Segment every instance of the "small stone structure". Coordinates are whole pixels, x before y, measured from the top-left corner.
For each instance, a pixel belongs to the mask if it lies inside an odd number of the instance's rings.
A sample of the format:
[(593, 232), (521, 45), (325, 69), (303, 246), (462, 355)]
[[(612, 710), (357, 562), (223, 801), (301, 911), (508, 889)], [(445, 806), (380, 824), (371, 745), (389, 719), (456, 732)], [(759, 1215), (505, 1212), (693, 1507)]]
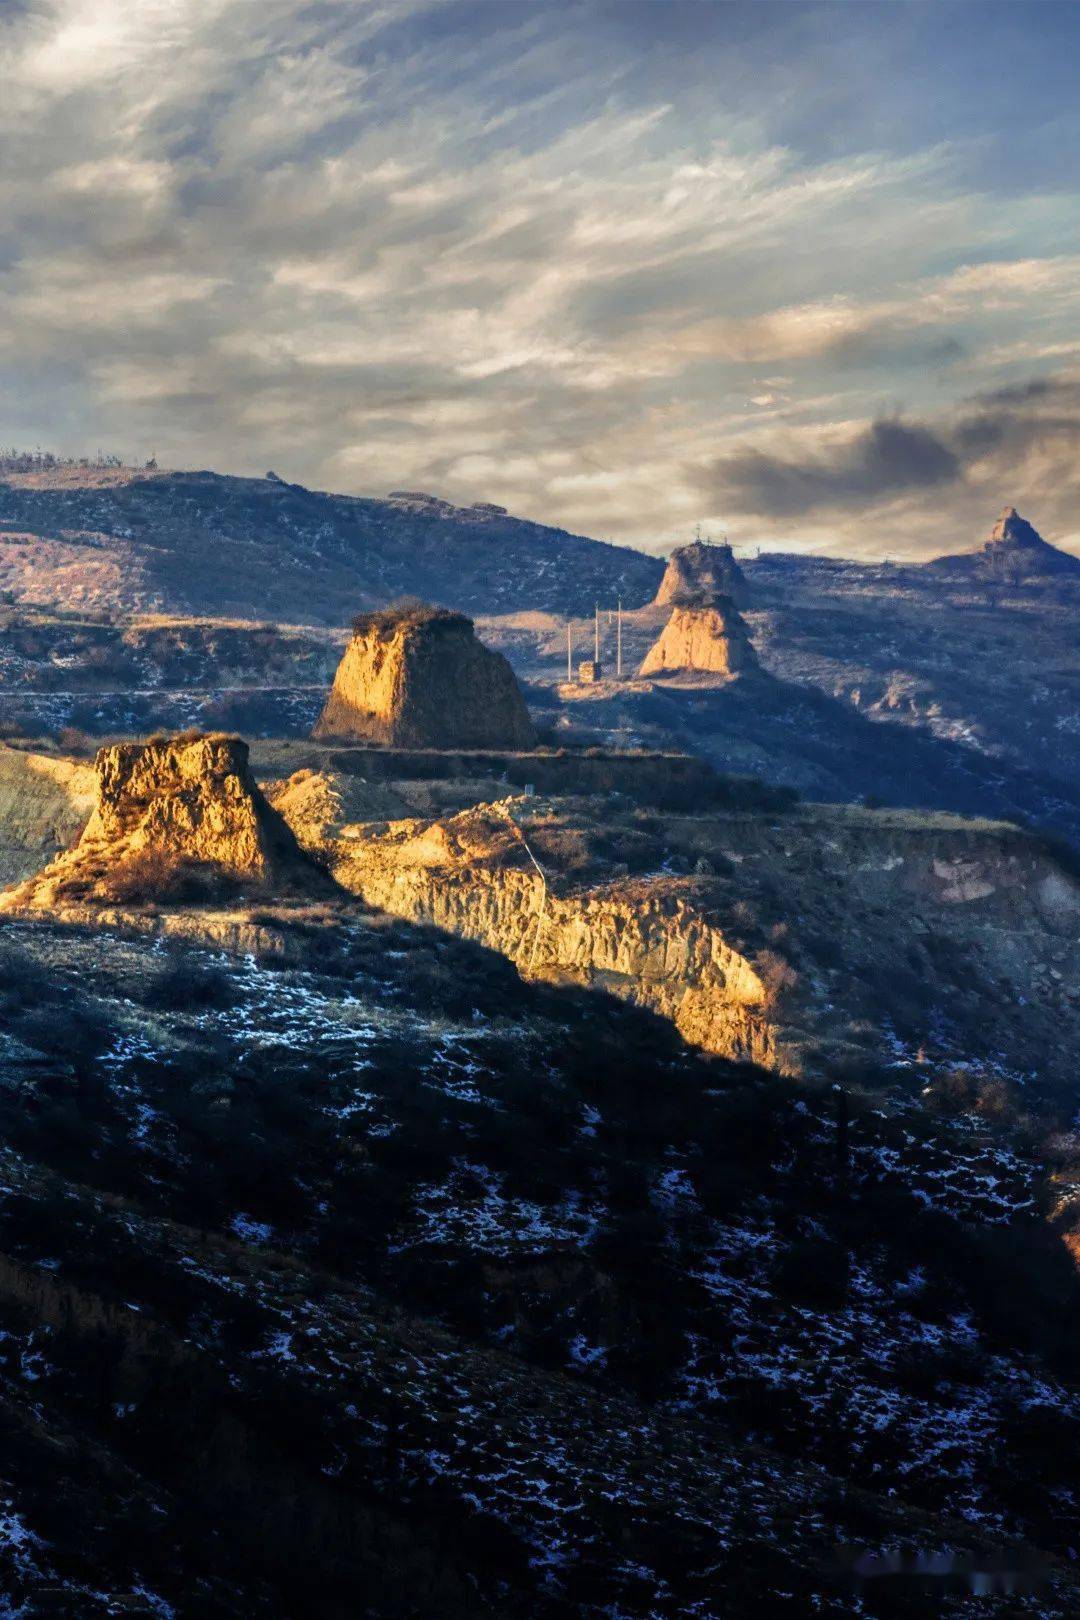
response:
[(579, 684), (595, 684), (603, 679), (603, 666), (601, 662), (594, 659), (580, 661), (578, 668), (578, 678)]
[(501, 654), (485, 647), (476, 637), (472, 621), (464, 615), (422, 605), (375, 612), (361, 616), (335, 676), (333, 686), (313, 733), (316, 738), (373, 743), (402, 748), (528, 748), (534, 743), (534, 729), (511, 666)]

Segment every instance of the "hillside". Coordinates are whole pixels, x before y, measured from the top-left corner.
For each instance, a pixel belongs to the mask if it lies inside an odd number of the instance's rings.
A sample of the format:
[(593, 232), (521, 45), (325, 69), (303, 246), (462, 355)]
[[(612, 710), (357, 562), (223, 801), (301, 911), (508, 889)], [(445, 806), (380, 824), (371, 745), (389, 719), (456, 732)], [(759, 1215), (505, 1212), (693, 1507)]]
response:
[(664, 569), (655, 558), (519, 519), (488, 503), (461, 509), (431, 496), (403, 491), (381, 500), (315, 492), (274, 478), (235, 478), (213, 473), (111, 469), (108, 474), (66, 468), (51, 472), (0, 474), (0, 588), (21, 602), (124, 613), (161, 612), (342, 625), (359, 609), (414, 595), (466, 612), (556, 611), (621, 594), (630, 606), (651, 599)]
[(1070, 579), (1080, 582), (1080, 558), (1045, 541), (1032, 524), (1020, 515), (1014, 507), (1006, 506), (983, 545), (971, 551), (939, 557), (924, 565), (929, 570), (975, 581), (1010, 583), (1016, 584), (1051, 579)]
[[(1047, 1218), (1056, 1195), (1036, 1154), (1018, 1145), (979, 1077), (900, 1060), (882, 1089), (849, 1098), (688, 1054), (656, 1020), (591, 995), (520, 984), (509, 965), (472, 946), (353, 905), (346, 913), (261, 906), (238, 955), (44, 921), (7, 930), (0, 961), (8, 1024), (1, 1056), (0, 1404), (5, 1490), (0, 1586), (18, 1606), (94, 1620), (116, 1613), (339, 1620), (348, 1615), (675, 1620), (686, 1615), (919, 1617), (929, 1611), (920, 1583), (853, 1580), (850, 1562), (948, 1551), (956, 1578), (933, 1586), (934, 1614), (1062, 1620), (1077, 1611), (1068, 1469), (1080, 1419), (1074, 1355), (1080, 1288)], [(993, 1569), (1019, 1571), (1012, 1597), (993, 1584)]]

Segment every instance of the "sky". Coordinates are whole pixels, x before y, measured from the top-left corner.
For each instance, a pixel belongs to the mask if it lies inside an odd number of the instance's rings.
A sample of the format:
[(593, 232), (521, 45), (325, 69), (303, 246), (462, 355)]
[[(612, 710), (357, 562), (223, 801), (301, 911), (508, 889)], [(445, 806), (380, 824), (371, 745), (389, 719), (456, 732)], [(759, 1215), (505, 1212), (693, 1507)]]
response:
[(363, 495), (421, 489), (461, 503), (494, 501), (525, 517), (663, 552), (701, 527), (739, 545), (914, 559), (978, 543), (1005, 503), (1015, 504), (1050, 539), (1080, 552), (1080, 5), (1064, 0), (820, 4), (523, 0), (0, 0), (0, 443), (262, 475)]

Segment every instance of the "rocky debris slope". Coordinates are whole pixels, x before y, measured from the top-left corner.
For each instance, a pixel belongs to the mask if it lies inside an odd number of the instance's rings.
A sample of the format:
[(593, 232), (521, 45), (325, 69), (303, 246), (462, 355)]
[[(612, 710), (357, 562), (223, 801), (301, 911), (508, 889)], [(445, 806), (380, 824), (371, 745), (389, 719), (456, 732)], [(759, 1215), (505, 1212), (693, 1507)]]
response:
[(88, 823), (96, 801), (96, 777), (93, 768), (68, 759), (0, 746), (0, 883), (10, 883), (29, 875), (71, 843)]
[(657, 605), (682, 605), (695, 602), (701, 598), (719, 595), (729, 597), (740, 607), (746, 606), (748, 592), (746, 579), (729, 544), (712, 544), (697, 541), (673, 550), (654, 600)]
[(310, 881), (314, 876), (286, 824), (269, 805), (249, 772), (247, 745), (236, 737), (197, 734), (103, 747), (96, 756), (96, 806), (78, 842), (36, 876), (0, 896), (0, 909), (61, 911), (66, 907), (187, 898), (207, 898), (214, 885), (253, 885), (287, 890), (300, 878)]
[(758, 670), (758, 660), (741, 615), (730, 597), (717, 596), (674, 608), (670, 620), (642, 663), (638, 674), (643, 677), (697, 671), (732, 677)]
[(0, 585), (22, 601), (125, 612), (168, 612), (341, 625), (343, 601), (373, 607), (414, 593), (470, 613), (546, 609), (562, 613), (581, 600), (617, 598), (632, 607), (651, 598), (663, 570), (659, 559), (508, 515), (486, 503), (464, 509), (422, 494), (373, 499), (312, 491), (276, 478), (233, 478), (213, 473), (114, 469), (106, 481), (75, 468), (51, 475), (6, 472), (0, 483)]
[(336, 674), (331, 692), (314, 730), (315, 737), (372, 742), (406, 748), (528, 748), (534, 741), (533, 726), (508, 660), (477, 641), (471, 620), (457, 613), (424, 607), (384, 611), (361, 616)]
[(1025, 579), (1054, 576), (1080, 578), (1080, 558), (1047, 543), (1032, 525), (1019, 514), (1014, 506), (1005, 506), (987, 541), (977, 551), (940, 557), (925, 566), (932, 569), (983, 578), (989, 581), (1020, 583)]

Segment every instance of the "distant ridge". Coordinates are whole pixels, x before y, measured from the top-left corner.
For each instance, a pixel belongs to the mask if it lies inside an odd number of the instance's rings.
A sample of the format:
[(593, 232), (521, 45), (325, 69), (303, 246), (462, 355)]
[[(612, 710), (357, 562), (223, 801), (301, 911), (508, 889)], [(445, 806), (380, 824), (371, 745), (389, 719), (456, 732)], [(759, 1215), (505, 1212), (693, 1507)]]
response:
[(626, 608), (650, 601), (663, 573), (663, 562), (638, 552), (515, 517), (489, 502), (462, 508), (419, 491), (372, 499), (312, 491), (277, 477), (241, 478), (209, 472), (70, 465), (19, 470), (0, 466), (0, 589), (27, 603), (120, 613), (153, 612), (345, 625), (357, 611), (416, 596), (469, 614), (529, 610), (579, 614), (621, 598)]
[(1080, 558), (1062, 550), (1045, 541), (1033, 526), (1011, 505), (1005, 507), (985, 543), (974, 551), (942, 556), (924, 566), (954, 575), (1014, 582), (1027, 578), (1068, 577), (1080, 579)]

